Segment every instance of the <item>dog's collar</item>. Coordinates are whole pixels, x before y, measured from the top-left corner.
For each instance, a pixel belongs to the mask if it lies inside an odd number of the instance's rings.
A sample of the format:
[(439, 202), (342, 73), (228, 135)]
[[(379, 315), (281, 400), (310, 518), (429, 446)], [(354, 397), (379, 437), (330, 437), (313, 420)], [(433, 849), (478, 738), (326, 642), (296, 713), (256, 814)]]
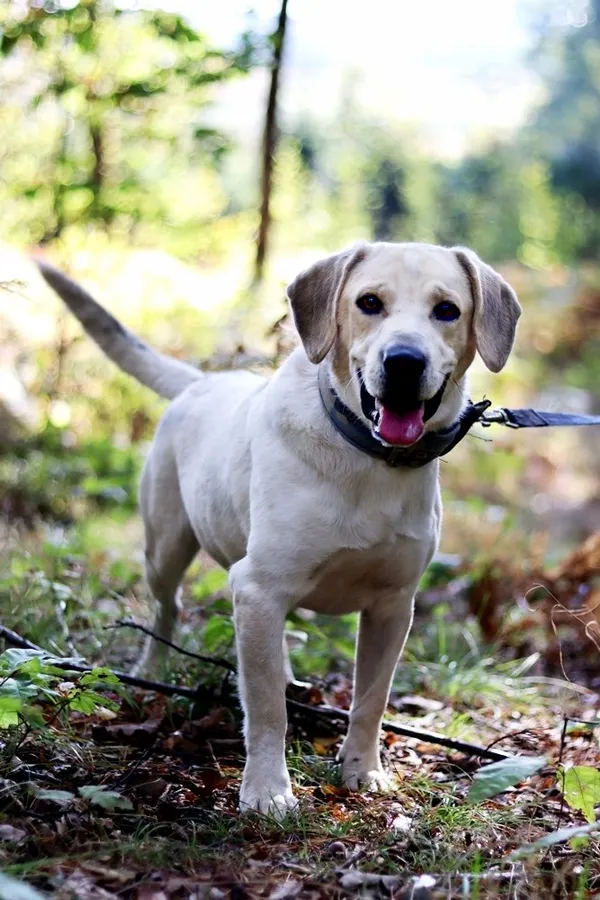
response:
[(325, 363), (318, 367), (318, 382), (321, 399), (326, 412), (335, 428), (352, 446), (374, 458), (382, 460), (391, 467), (419, 468), (448, 453), (464, 438), (472, 426), (480, 419), (491, 404), (490, 400), (484, 400), (474, 404), (470, 402), (457, 421), (447, 428), (439, 431), (425, 433), (421, 439), (411, 446), (405, 447), (389, 446), (376, 439), (370, 429), (341, 401), (331, 384)]

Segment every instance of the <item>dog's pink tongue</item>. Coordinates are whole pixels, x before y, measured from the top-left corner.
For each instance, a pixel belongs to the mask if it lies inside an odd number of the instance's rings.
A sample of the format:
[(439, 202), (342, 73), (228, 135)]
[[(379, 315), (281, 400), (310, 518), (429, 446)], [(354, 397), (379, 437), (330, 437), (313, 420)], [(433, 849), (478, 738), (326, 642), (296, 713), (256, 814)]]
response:
[(422, 406), (409, 412), (400, 414), (391, 411), (384, 407), (382, 411), (379, 426), (379, 435), (388, 444), (405, 446), (410, 445), (417, 441), (423, 433), (423, 418), (424, 408)]

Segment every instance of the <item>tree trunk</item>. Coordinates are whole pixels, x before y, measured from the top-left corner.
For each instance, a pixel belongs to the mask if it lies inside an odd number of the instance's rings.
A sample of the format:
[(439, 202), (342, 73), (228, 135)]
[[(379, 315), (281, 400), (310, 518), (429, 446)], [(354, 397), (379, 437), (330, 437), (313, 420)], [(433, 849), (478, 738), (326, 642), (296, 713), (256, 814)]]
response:
[(89, 122), (89, 132), (92, 146), (93, 166), (88, 178), (87, 186), (92, 190), (93, 200), (90, 210), (91, 218), (100, 219), (107, 225), (110, 221), (112, 216), (109, 210), (104, 208), (102, 195), (106, 176), (105, 153), (105, 142), (104, 125), (92, 118)]
[(287, 20), (287, 0), (282, 0), (277, 28), (271, 38), (273, 45), (273, 57), (271, 67), (271, 76), (264, 128), (262, 150), (261, 201), (259, 230), (257, 240), (254, 275), (254, 284), (262, 280), (267, 253), (271, 219), (270, 206), (274, 158), (277, 145), (277, 101)]

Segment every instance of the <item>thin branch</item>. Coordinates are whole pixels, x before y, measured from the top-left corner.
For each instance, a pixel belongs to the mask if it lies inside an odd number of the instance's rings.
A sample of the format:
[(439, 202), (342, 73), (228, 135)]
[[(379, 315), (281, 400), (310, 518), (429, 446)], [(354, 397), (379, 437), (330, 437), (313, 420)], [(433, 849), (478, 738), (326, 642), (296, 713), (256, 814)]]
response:
[[(469, 755), (498, 761), (509, 758), (510, 754), (494, 750), (434, 733), (387, 722), (383, 722), (382, 727), (385, 731), (419, 740), (425, 743), (447, 747)], [(197, 700), (197, 689), (148, 680), (116, 671), (111, 671), (122, 683), (170, 696), (180, 696)], [(314, 706), (286, 697), (287, 708), (291, 711), (301, 711), (312, 716), (321, 717), (341, 722), (347, 727), (350, 717), (347, 711), (327, 705)], [(5, 627), (0, 625), (0, 638), (4, 638), (8, 643), (22, 648), (38, 650), (43, 649)], [(92, 672), (92, 667), (67, 661), (55, 660), (52, 665), (72, 671), (87, 673)]]
[(158, 635), (150, 629), (132, 619), (121, 619), (110, 625), (104, 627), (106, 630), (125, 627), (138, 630), (154, 639), (164, 644), (179, 653), (202, 662), (216, 665), (226, 669), (233, 674), (237, 671), (235, 665), (225, 659), (218, 657), (210, 657), (190, 651), (173, 642), (168, 639)]
[(488, 744), (486, 746), (486, 750), (488, 751), (499, 743), (507, 739), (516, 737), (521, 735), (530, 733), (534, 734), (540, 730), (538, 729), (525, 728), (503, 734), (496, 738)]
[(44, 652), (42, 648), (28, 640), (22, 637), (7, 627), (0, 625), (0, 638), (4, 638), (8, 644), (21, 649), (30, 649)]
[[(425, 731), (384, 721), (381, 726), (383, 730), (403, 736), (414, 738), (423, 742), (443, 746), (474, 756), (492, 759), (497, 761), (510, 758), (511, 754), (490, 749), (466, 742), (451, 738), (432, 732)], [(293, 700), (287, 699), (288, 708), (301, 710), (330, 719), (339, 720), (347, 724), (350, 716), (348, 711), (329, 706), (312, 706)]]
[[(563, 725), (561, 732), (560, 744), (558, 761), (557, 766), (557, 770), (561, 767), (566, 744), (566, 739), (569, 721), (569, 717), (564, 716)], [(565, 800), (564, 791), (561, 791), (561, 800), (560, 807), (558, 812), (556, 830), (560, 828), (564, 812)]]

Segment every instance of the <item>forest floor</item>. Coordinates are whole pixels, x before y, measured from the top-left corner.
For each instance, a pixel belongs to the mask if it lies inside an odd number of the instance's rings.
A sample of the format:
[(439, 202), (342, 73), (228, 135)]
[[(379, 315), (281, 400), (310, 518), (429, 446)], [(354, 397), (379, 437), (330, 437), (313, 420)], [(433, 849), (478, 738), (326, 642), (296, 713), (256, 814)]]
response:
[[(413, 633), (396, 679), (385, 722), (427, 733), (411, 737), (382, 729), (382, 754), (394, 786), (388, 794), (352, 794), (342, 787), (335, 758), (344, 733), (344, 718), (318, 712), (325, 706), (347, 711), (351, 700), (352, 617), (330, 622), (297, 618), (290, 625), (301, 634), (293, 654), (299, 673), (312, 687), (295, 689), (289, 707), (288, 761), (299, 802), (298, 813), (281, 822), (237, 813), (243, 749), (235, 679), (230, 606), (219, 569), (197, 567), (185, 587), (186, 602), (177, 639), (187, 651), (220, 660), (214, 664), (173, 652), (160, 680), (187, 688), (187, 697), (117, 683), (110, 671), (127, 671), (140, 653), (142, 633), (117, 623), (125, 617), (148, 621), (139, 558), (139, 522), (127, 511), (80, 515), (76, 525), (38, 508), (34, 515), (18, 491), (9, 496), (11, 524), (3, 527), (0, 556), (0, 603), (3, 625), (45, 651), (21, 649), (5, 630), (0, 675), (0, 898), (54, 897), (60, 900), (170, 900), (176, 898), (305, 898), (358, 896), (407, 898), (600, 897), (600, 842), (594, 808), (600, 806), (600, 688), (594, 579), (599, 569), (600, 540), (591, 540), (552, 571), (538, 574), (545, 595), (516, 620), (503, 614), (502, 602), (514, 605), (525, 589), (504, 571), (501, 578), (455, 561), (437, 563), (421, 593)], [(482, 748), (468, 752), (435, 743), (429, 731)], [(511, 757), (492, 778), (486, 771), (495, 752)], [(91, 674), (69, 670), (69, 660), (90, 660)], [(108, 498), (117, 488), (102, 486)]]

